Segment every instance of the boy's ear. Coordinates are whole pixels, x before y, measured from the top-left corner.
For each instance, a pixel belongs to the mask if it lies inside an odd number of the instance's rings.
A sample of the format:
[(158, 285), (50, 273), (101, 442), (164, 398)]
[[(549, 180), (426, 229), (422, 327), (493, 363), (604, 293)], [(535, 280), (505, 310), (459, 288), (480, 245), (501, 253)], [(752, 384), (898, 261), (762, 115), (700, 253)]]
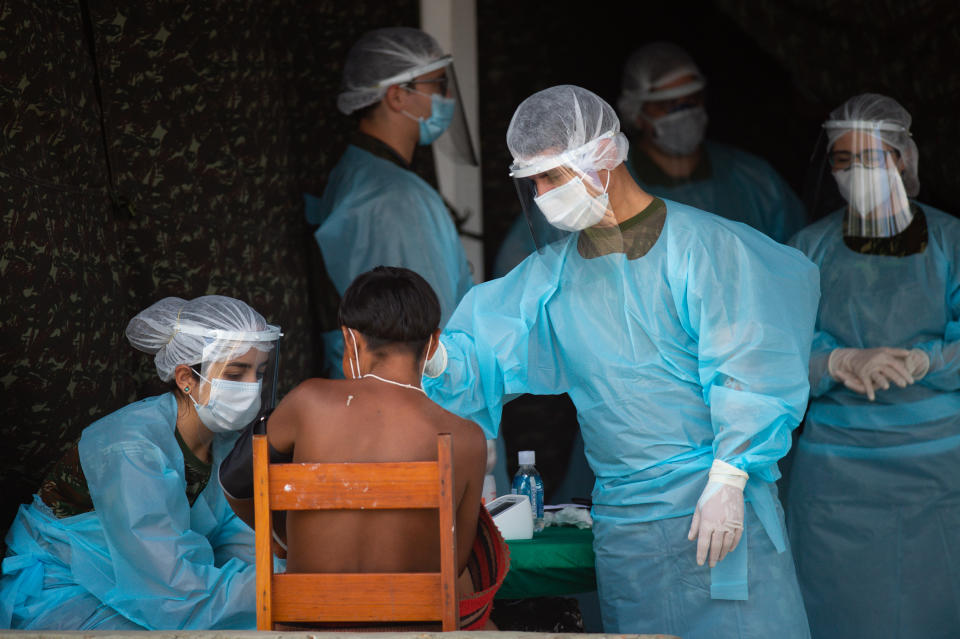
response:
[(442, 332), (442, 329), (438, 328), (431, 335), (432, 338), (430, 347), (426, 355), (427, 360), (431, 359), (436, 352), (439, 347), (440, 343), (440, 336)]

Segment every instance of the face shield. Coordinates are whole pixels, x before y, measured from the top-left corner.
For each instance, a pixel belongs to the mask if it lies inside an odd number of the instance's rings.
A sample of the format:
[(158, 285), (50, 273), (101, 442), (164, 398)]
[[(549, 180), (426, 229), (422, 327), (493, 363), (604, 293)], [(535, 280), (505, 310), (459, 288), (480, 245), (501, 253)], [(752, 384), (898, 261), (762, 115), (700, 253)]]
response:
[(239, 431), (275, 406), (279, 350), (278, 346), (281, 333), (279, 327), (269, 325), (264, 331), (246, 331), (212, 330), (199, 327), (179, 326), (181, 332), (197, 335), (203, 339), (202, 359), (200, 363), (198, 394), (194, 402), (202, 423), (213, 432)]
[[(586, 232), (588, 236), (609, 245), (609, 252), (619, 251), (622, 245), (617, 222), (610, 204), (607, 192), (612, 169), (622, 161), (626, 146), (621, 134), (609, 131), (580, 147), (554, 155), (541, 155), (526, 161), (515, 160), (510, 173), (514, 181), (524, 214), (530, 227), (538, 252), (579, 232)], [(618, 161), (609, 162), (614, 155)], [(609, 169), (599, 166), (609, 164)]]
[[(460, 164), (478, 166), (476, 155), (470, 135), (456, 77), (452, 56), (446, 55), (427, 64), (418, 66), (380, 81), (376, 87), (383, 89), (395, 85), (400, 85), (405, 89), (428, 98), (431, 103), (428, 117), (417, 117), (406, 114), (420, 123), (420, 145), (436, 143), (441, 151), (452, 160)], [(441, 69), (443, 73), (435, 73)]]
[(889, 143), (891, 137), (903, 136), (906, 132), (899, 124), (882, 121), (862, 120), (830, 120), (823, 125), (824, 130), (812, 160), (813, 186), (809, 196), (811, 213), (817, 218), (839, 209), (846, 209), (844, 231), (847, 236), (882, 238), (894, 236), (908, 227), (913, 218), (904, 181), (905, 163), (902, 150)]

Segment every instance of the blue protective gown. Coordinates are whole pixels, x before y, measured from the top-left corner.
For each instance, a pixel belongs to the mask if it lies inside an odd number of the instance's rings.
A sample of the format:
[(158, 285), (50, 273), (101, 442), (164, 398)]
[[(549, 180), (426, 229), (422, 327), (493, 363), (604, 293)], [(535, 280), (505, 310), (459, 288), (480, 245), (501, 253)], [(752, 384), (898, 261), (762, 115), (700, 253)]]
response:
[(631, 154), (626, 165), (643, 189), (654, 195), (684, 203), (734, 221), (744, 222), (779, 242), (785, 242), (806, 225), (808, 217), (805, 208), (789, 186), (767, 162), (754, 155), (730, 146), (707, 140), (703, 146), (709, 162), (710, 172), (705, 178), (669, 184), (651, 181), (636, 165), (635, 153), (642, 153), (638, 146)]
[[(552, 488), (553, 503), (569, 503), (575, 498), (582, 498), (589, 494), (594, 483), (595, 478), (585, 458), (582, 437), (578, 431), (573, 441), (566, 472), (559, 485)], [(526, 216), (520, 214), (511, 226), (501, 245), (494, 262), (494, 277), (502, 277), (524, 260), (530, 254), (537, 250)], [(501, 469), (501, 461), (499, 457), (497, 463), (498, 471), (506, 475), (505, 460)], [(498, 446), (502, 445), (505, 451), (505, 444), (502, 433), (498, 438)]]
[(58, 520), (37, 495), (32, 504), (22, 506), (7, 535), (8, 556), (3, 560), (0, 582), (0, 628), (96, 630), (115, 629), (255, 629), (255, 576), (253, 531), (232, 512), (216, 478), (219, 463), (232, 446), (233, 437), (219, 436), (214, 440), (212, 478), (191, 507), (185, 493), (184, 458), (175, 436), (177, 402), (170, 393), (133, 403), (93, 423), (83, 431), (79, 444), (80, 460), (95, 510)]
[[(842, 210), (806, 228), (791, 241), (820, 266), (822, 297), (810, 366), (811, 402), (803, 433), (799, 438), (790, 479), (790, 533), (814, 637), (914, 637), (935, 638), (960, 637), (960, 272), (960, 220), (922, 204), (928, 227), (928, 245), (923, 252), (903, 257), (860, 254), (847, 248), (842, 238)], [(838, 347), (870, 348), (883, 346), (924, 349), (931, 359), (927, 376), (905, 389), (878, 390), (874, 403), (833, 380), (826, 369), (829, 352)]]
[(493, 274), (494, 278), (504, 276), (533, 252), (537, 249), (530, 228), (525, 216), (521, 214), (513, 222), (502, 242), (494, 262)]
[[(801, 420), (808, 396), (807, 363), (818, 297), (817, 269), (796, 250), (776, 244), (753, 229), (668, 201), (666, 220), (658, 240), (647, 254), (634, 260), (620, 253), (585, 260), (577, 251), (575, 235), (533, 254), (504, 277), (477, 286), (466, 295), (443, 334), (450, 362), (443, 376), (424, 382), (430, 396), (450, 411), (479, 423), (490, 435), (498, 431), (502, 403), (519, 393), (552, 394), (567, 392), (576, 405), (588, 459), (597, 479), (593, 492), (595, 551), (606, 632), (666, 632), (688, 637), (752, 636), (806, 637), (807, 627), (773, 483), (779, 475), (776, 463), (789, 449), (791, 431)], [(761, 524), (766, 542), (743, 544), (714, 570), (695, 566), (695, 542), (686, 541), (686, 531), (714, 457), (748, 471), (748, 543)], [(659, 604), (640, 610), (636, 603), (653, 599)], [(665, 539), (685, 552), (666, 552)], [(611, 568), (617, 565), (631, 569), (628, 575)], [(655, 574), (658, 586), (647, 587)]]
[[(441, 326), (445, 324), (460, 300), (473, 284), (470, 267), (449, 212), (437, 191), (410, 170), (351, 144), (331, 173), (322, 197), (305, 196), (307, 222), (320, 225), (315, 234), (329, 275), (340, 296), (357, 276), (380, 265), (405, 267), (418, 273), (432, 286), (439, 299), (442, 315)], [(343, 340), (339, 328), (324, 335), (327, 373), (342, 377)]]

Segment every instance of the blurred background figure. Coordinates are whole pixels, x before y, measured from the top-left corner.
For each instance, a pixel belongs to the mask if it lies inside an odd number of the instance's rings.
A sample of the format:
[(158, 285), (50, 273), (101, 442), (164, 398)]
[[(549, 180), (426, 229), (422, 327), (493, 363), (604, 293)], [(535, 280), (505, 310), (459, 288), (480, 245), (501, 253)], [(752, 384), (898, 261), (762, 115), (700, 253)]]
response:
[[(368, 31), (350, 50), (343, 68), (342, 89), (336, 101), (339, 111), (357, 117), (357, 129), (345, 153), (333, 169), (322, 197), (304, 195), (308, 223), (318, 225), (315, 234), (327, 272), (340, 296), (357, 276), (380, 265), (410, 268), (428, 281), (440, 299), (443, 325), (474, 280), (448, 208), (438, 192), (410, 169), (416, 147), (430, 145), (439, 138), (448, 139), (458, 158), (475, 163), (456, 89), (452, 55), (445, 55), (434, 38), (417, 28), (393, 27)], [(343, 339), (338, 326), (324, 334), (326, 377), (342, 378)]]
[(803, 205), (779, 174), (765, 160), (737, 148), (705, 139), (708, 117), (705, 105), (706, 78), (686, 51), (671, 43), (656, 42), (641, 47), (629, 57), (623, 70), (622, 89), (617, 104), (626, 131), (632, 134), (628, 168), (645, 190), (661, 197), (689, 205), (756, 228), (779, 242), (784, 242), (805, 225), (807, 218)]
[(274, 404), (279, 330), (242, 301), (217, 295), (188, 300), (172, 297), (162, 299), (135, 316), (126, 327), (126, 337), (136, 349), (153, 354), (158, 377), (169, 386), (169, 392), (133, 403), (87, 426), (79, 440), (50, 471), (30, 504), (22, 506), (6, 537), (7, 552), (0, 581), (0, 628), (80, 630), (255, 629), (255, 576), (253, 531), (232, 512), (216, 479), (210, 481), (241, 430)]
[(911, 135), (911, 115), (891, 97), (863, 93), (833, 111), (823, 126), (825, 135), (819, 203), (844, 202), (840, 209), (800, 232), (791, 242), (819, 266), (822, 295), (810, 364), (811, 403), (797, 447), (790, 481), (789, 526), (813, 637), (956, 637), (960, 631), (960, 532), (960, 232), (960, 220), (912, 199), (919, 192), (918, 149)]

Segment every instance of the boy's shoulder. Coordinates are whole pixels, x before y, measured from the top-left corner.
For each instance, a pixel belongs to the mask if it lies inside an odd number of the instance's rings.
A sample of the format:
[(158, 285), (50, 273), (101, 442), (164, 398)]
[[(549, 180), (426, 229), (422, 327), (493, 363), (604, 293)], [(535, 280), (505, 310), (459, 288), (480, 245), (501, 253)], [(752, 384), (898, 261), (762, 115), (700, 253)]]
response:
[(431, 400), (428, 400), (432, 406), (431, 410), (435, 415), (434, 419), (437, 426), (438, 432), (449, 432), (456, 437), (466, 438), (473, 441), (479, 445), (485, 446), (485, 436), (479, 425), (474, 422), (461, 417), (445, 409)]

